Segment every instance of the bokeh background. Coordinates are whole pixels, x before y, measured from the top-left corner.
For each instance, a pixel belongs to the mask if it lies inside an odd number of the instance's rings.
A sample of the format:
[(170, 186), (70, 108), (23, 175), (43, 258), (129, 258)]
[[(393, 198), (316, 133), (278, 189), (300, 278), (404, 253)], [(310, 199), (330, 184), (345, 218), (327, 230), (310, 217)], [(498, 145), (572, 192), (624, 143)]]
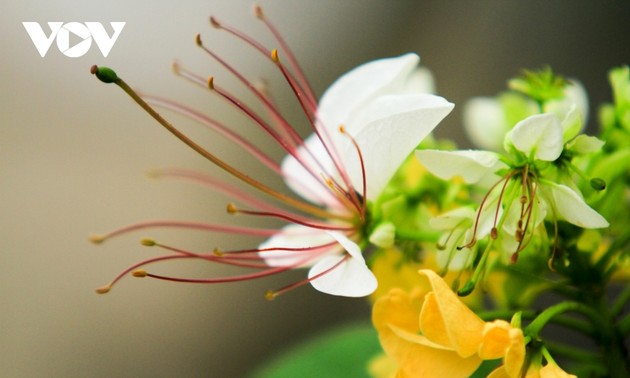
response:
[[(161, 94), (203, 110), (247, 134), (278, 159), (283, 155), (223, 102), (171, 75), (170, 66), (174, 58), (204, 76), (210, 74), (238, 95), (249, 98), (242, 88), (193, 44), (194, 34), (200, 32), (205, 42), (251, 78), (266, 78), (282, 106), (303, 133), (308, 130), (275, 68), (238, 41), (210, 27), (206, 19), (211, 13), (270, 44), (272, 40), (250, 13), (250, 0), (120, 1), (4, 1), (0, 18), (0, 275), (0, 377), (161, 376), (242, 377), (290, 345), (342, 323), (368, 319), (370, 310), (364, 301), (327, 297), (305, 286), (268, 303), (263, 293), (303, 277), (302, 271), (263, 281), (211, 286), (162, 283), (150, 280), (125, 279), (107, 295), (97, 296), (92, 289), (107, 282), (124, 267), (157, 251), (138, 245), (143, 236), (196, 250), (254, 245), (259, 241), (190, 232), (143, 231), (94, 246), (87, 241), (88, 235), (145, 219), (178, 219), (261, 225), (259, 220), (231, 218), (223, 213), (227, 199), (187, 182), (147, 179), (144, 173), (159, 167), (185, 167), (227, 177), (166, 133), (116, 88), (99, 83), (88, 72), (92, 63), (111, 66), (132, 85), (150, 93)], [(605, 75), (610, 67), (630, 62), (630, 4), (626, 1), (391, 1), (361, 0), (275, 1), (259, 1), (296, 52), (318, 95), (340, 74), (365, 61), (415, 51), (435, 74), (438, 93), (456, 104), (455, 110), (439, 128), (438, 135), (456, 137), (467, 147), (460, 124), (461, 106), (471, 96), (496, 94), (505, 88), (505, 81), (524, 67), (537, 68), (549, 63), (556, 71), (581, 79), (590, 94), (591, 109), (610, 98)], [(126, 26), (107, 59), (94, 47), (82, 58), (67, 58), (53, 45), (45, 58), (40, 58), (21, 22), (126, 21)], [(176, 116), (172, 119), (223, 158), (257, 176), (261, 171), (252, 158)], [(218, 267), (197, 264), (171, 267), (163, 271), (192, 276), (215, 276), (225, 273)], [(276, 177), (260, 177), (281, 188)]]

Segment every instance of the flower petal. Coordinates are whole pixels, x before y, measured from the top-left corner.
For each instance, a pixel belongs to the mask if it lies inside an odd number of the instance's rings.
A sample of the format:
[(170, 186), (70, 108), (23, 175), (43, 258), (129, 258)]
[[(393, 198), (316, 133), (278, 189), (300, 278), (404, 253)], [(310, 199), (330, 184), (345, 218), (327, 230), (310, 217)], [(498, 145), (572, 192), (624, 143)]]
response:
[[(441, 97), (427, 94), (408, 94), (383, 96), (372, 102), (353, 117), (346, 124), (348, 133), (354, 137), (362, 153), (367, 184), (367, 199), (376, 199), (390, 179), (409, 155), (418, 145), (452, 109), (454, 105)], [(362, 186), (362, 171), (357, 151), (349, 140), (345, 140), (341, 153), (353, 185), (358, 191)]]
[(416, 155), (423, 165), (433, 174), (442, 179), (447, 180), (456, 177), (460, 177), (467, 183), (477, 183), (486, 176), (492, 174), (499, 169), (505, 166), (499, 159), (498, 155), (492, 152), (487, 151), (469, 150), (452, 151), (430, 150), (417, 150)]
[(330, 232), (329, 235), (337, 240), (337, 241), (349, 254), (345, 256), (332, 255), (326, 256), (317, 262), (310, 270), (308, 276), (311, 281), (312, 286), (319, 291), (329, 294), (334, 295), (350, 297), (360, 297), (369, 295), (376, 290), (378, 284), (376, 278), (367, 266), (358, 245), (350, 240), (342, 234), (335, 232)]
[(610, 226), (604, 217), (594, 210), (582, 199), (580, 195), (566, 185), (558, 184), (550, 182), (546, 182), (542, 188), (548, 190), (553, 201), (552, 208), (555, 209), (560, 217), (573, 224), (585, 228), (604, 228)]
[(485, 323), (470, 309), (466, 306), (439, 275), (433, 271), (424, 269), (418, 272), (427, 279), (431, 292), (427, 294), (420, 314), (420, 327), (423, 334), (430, 340), (439, 344), (454, 348), (461, 357), (465, 358), (474, 355), (482, 341), (482, 336)]
[(547, 161), (554, 161), (559, 157), (563, 149), (563, 130), (559, 120), (554, 114), (536, 114), (525, 119), (517, 123), (509, 135), (514, 146), (529, 157), (533, 153), (532, 158)]
[(348, 72), (336, 80), (321, 97), (317, 113), (317, 118), (322, 126), (334, 131), (339, 125), (344, 124), (349, 117), (356, 109), (377, 96), (401, 89), (408, 76), (418, 64), (420, 58), (415, 54), (406, 54), (398, 57), (376, 60), (364, 64)]
[(394, 359), (400, 368), (397, 377), (469, 377), (478, 367), (482, 361), (476, 354), (465, 359), (451, 349), (434, 343), (418, 334), (418, 316), (424, 292), (415, 289), (411, 294), (395, 287), (386, 295), (378, 299), (374, 305), (372, 318), (382, 346), (387, 355)]
[(484, 149), (498, 151), (502, 146), (504, 136), (509, 129), (509, 125), (502, 105), (496, 98), (478, 97), (470, 100), (466, 103), (463, 109), (463, 124), (468, 136), (475, 145)]
[[(279, 232), (259, 245), (259, 249), (278, 248), (302, 248), (315, 247), (328, 244), (336, 240), (327, 232), (299, 225), (292, 224), (285, 227)], [(335, 246), (322, 248), (319, 250), (311, 249), (304, 251), (290, 251), (276, 250), (259, 252), (259, 255), (264, 259), (266, 264), (273, 267), (292, 266), (303, 267), (310, 266), (323, 255), (334, 253), (342, 250), (336, 244)]]
[(312, 134), (305, 141), (304, 145), (298, 148), (296, 153), (299, 160), (291, 155), (287, 155), (282, 162), (281, 168), (286, 184), (296, 193), (302, 197), (314, 203), (330, 208), (338, 207), (339, 203), (328, 189), (323, 181), (322, 177), (337, 177), (333, 162), (316, 134)]

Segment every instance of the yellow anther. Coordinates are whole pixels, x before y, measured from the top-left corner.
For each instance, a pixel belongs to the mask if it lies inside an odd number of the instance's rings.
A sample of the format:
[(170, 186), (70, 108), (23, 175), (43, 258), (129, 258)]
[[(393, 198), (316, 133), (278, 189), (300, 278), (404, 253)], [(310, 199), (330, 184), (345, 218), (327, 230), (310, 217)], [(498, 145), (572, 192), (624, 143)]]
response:
[(275, 299), (277, 295), (277, 293), (271, 290), (267, 290), (265, 294), (265, 299), (270, 301)]
[(197, 46), (202, 46), (202, 43), (200, 33), (197, 33), (195, 36), (195, 42)]
[(214, 90), (214, 86), (213, 82), (214, 78), (213, 76), (209, 76), (207, 80), (207, 83), (208, 89), (213, 90)]
[(90, 235), (89, 237), (89, 241), (95, 244), (100, 244), (107, 238), (101, 235)]
[(262, 8), (259, 4), (254, 4), (252, 8), (254, 14), (258, 19), (262, 19), (264, 18), (264, 14)]
[(279, 57), (277, 49), (273, 49), (271, 52), (271, 56), (272, 60), (276, 63), (279, 63)]
[(111, 289), (111, 285), (109, 284), (108, 284), (101, 287), (95, 289), (95, 292), (98, 294), (104, 294), (108, 293)]
[(213, 253), (216, 256), (220, 257), (224, 256), (224, 253), (218, 248), (214, 248)]
[(338, 128), (341, 133), (344, 134), (346, 133), (345, 128), (345, 126), (343, 125), (339, 125), (339, 127)]
[(151, 246), (155, 246), (157, 243), (152, 239), (146, 238), (144, 238), (140, 240), (141, 245), (151, 247)]
[(147, 272), (145, 270), (141, 269), (137, 269), (132, 272), (132, 276), (134, 277), (143, 278), (147, 276)]
[(238, 212), (238, 209), (235, 204), (231, 203), (230, 202), (227, 206), (227, 212), (230, 214), (234, 214)]
[(221, 25), (214, 16), (210, 16), (209, 19), (211, 26), (215, 28), (220, 29), (221, 27)]
[(171, 66), (171, 68), (174, 74), (176, 75), (180, 75), (181, 71), (181, 68), (178, 62), (176, 61), (174, 61)]

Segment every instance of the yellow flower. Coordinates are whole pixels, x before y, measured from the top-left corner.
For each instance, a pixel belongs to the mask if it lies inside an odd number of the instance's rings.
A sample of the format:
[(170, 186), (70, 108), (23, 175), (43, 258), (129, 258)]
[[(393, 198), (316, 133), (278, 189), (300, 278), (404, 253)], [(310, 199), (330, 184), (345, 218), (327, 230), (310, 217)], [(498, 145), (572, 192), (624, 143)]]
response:
[(503, 370), (520, 372), (525, 354), (524, 339), (521, 330), (513, 327), (504, 321), (485, 322), (464, 304), (441, 277), (431, 270), (420, 270), (421, 284), (410, 292), (395, 288), (375, 302), (373, 312), (373, 322), (379, 334), (379, 338), (385, 353), (400, 366), (396, 377), (469, 377), (479, 366), (483, 360), (504, 358)]

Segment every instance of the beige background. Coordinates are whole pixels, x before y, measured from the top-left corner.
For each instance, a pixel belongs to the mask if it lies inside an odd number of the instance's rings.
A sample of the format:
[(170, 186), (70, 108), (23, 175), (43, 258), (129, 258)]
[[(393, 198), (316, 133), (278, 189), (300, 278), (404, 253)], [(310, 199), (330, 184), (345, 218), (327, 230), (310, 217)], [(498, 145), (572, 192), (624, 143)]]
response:
[[(233, 246), (253, 246), (257, 241), (232, 240), (198, 233), (172, 232), (144, 232), (122, 237), (97, 248), (86, 241), (89, 234), (144, 219), (193, 219), (206, 221), (235, 221), (222, 213), (227, 199), (185, 182), (146, 179), (144, 173), (153, 168), (172, 166), (194, 168), (216, 175), (222, 174), (164, 132), (114, 87), (98, 83), (87, 71), (95, 63), (112, 66), (136, 87), (198, 107), (248, 133), (246, 122), (222, 103), (171, 75), (169, 65), (176, 58), (204, 76), (210, 74), (239, 94), (244, 91), (194, 46), (193, 37), (196, 32), (249, 76), (268, 78), (281, 101), (290, 97), (273, 68), (241, 44), (208, 26), (207, 15), (214, 14), (267, 42), (271, 41), (250, 14), (250, 1), (101, 1), (5, 1), (0, 19), (0, 248), (0, 377), (66, 376), (242, 376), (286, 345), (342, 322), (369, 317), (369, 309), (363, 301), (327, 297), (305, 286), (269, 303), (262, 298), (266, 289), (277, 288), (302, 277), (303, 272), (259, 282), (212, 286), (168, 284), (154, 281), (125, 279), (107, 296), (97, 296), (91, 289), (107, 282), (121, 269), (155, 251), (137, 245), (142, 235), (197, 250)], [(629, 61), (628, 45), (630, 10), (627, 2), (553, 1), (292, 1), (260, 1), (295, 50), (318, 95), (340, 74), (367, 60), (416, 50), (435, 74), (439, 93), (457, 104), (456, 109), (439, 128), (439, 134), (461, 136), (459, 118), (462, 101), (474, 95), (492, 95), (503, 89), (505, 81), (522, 67), (539, 67), (546, 63), (568, 75), (581, 78), (591, 94), (592, 106), (609, 98), (605, 80), (607, 68)], [(20, 22), (24, 21), (126, 21), (126, 27), (106, 60), (94, 47), (84, 57), (72, 59), (64, 56), (53, 46), (45, 58), (40, 58)], [(224, 158), (257, 174), (255, 163), (224, 143), (182, 121), (182, 127)], [(220, 268), (197, 264), (174, 268), (179, 274), (209, 276), (221, 274)], [(252, 131), (252, 138), (280, 158), (281, 154)], [(285, 111), (296, 109), (293, 102), (283, 101)], [(241, 217), (236, 222), (256, 222)], [(300, 123), (299, 113), (290, 117)]]

